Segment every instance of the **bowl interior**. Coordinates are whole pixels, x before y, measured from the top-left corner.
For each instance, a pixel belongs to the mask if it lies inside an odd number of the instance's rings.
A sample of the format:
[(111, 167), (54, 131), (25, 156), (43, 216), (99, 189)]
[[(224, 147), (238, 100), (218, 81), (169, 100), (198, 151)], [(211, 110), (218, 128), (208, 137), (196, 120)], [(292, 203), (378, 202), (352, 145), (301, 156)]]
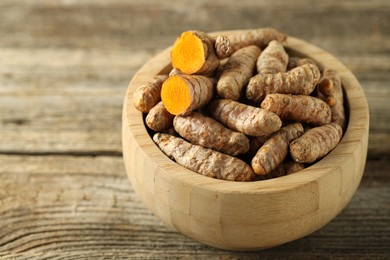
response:
[[(360, 143), (367, 130), (368, 122), (368, 109), (364, 94), (358, 82), (354, 76), (341, 62), (331, 55), (323, 50), (315, 46), (290, 36), (285, 46), (289, 55), (303, 57), (308, 57), (314, 60), (318, 65), (321, 70), (325, 67), (329, 67), (335, 69), (339, 72), (344, 90), (348, 126), (341, 141), (332, 152), (322, 159), (314, 164), (297, 173), (272, 179), (250, 182), (234, 182), (215, 179), (203, 176), (195, 173), (177, 164), (164, 155), (153, 142), (151, 136), (152, 132), (148, 132), (144, 122), (144, 115), (136, 110), (132, 107), (132, 95), (136, 87), (150, 79), (157, 74), (166, 74), (170, 71), (172, 67), (169, 60), (170, 47), (165, 50), (143, 66), (130, 83), (126, 99), (130, 100), (124, 112), (129, 122), (132, 122), (138, 126), (137, 137), (140, 147), (145, 146), (151, 159), (165, 169), (164, 174), (171, 174), (173, 178), (178, 178), (183, 182), (203, 188), (208, 189), (215, 189), (221, 192), (267, 192), (271, 186), (273, 190), (286, 189), (307, 182), (313, 181), (332, 171), (332, 167), (342, 164), (346, 161), (340, 158), (339, 155), (351, 152), (355, 149), (354, 143)], [(357, 129), (363, 130), (358, 133)]]

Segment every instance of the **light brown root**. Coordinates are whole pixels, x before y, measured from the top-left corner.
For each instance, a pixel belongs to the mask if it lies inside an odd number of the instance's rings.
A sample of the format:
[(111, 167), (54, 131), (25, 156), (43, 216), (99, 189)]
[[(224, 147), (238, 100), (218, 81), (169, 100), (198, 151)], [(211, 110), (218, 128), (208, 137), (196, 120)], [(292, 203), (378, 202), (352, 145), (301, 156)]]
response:
[(250, 100), (254, 102), (259, 102), (263, 100), (267, 94), (277, 93), (284, 94), (309, 95), (314, 89), (319, 80), (321, 75), (319, 70), (317, 66), (310, 64), (306, 64), (284, 73), (270, 74), (258, 74), (251, 78), (246, 89), (246, 97)]
[(232, 131), (215, 120), (200, 113), (194, 112), (187, 116), (176, 116), (174, 120), (174, 128), (182, 137), (194, 144), (200, 145), (204, 147), (213, 149), (233, 156), (247, 152), (249, 148), (249, 140), (244, 134)]
[(258, 46), (262, 49), (269, 44), (272, 40), (276, 40), (280, 42), (285, 42), (287, 38), (286, 35), (272, 28), (257, 28), (259, 29), (254, 29), (241, 31), (229, 36), (229, 38), (231, 45), (231, 53), (233, 53), (239, 49), (252, 45)]
[(280, 118), (284, 120), (295, 121), (316, 125), (322, 125), (330, 123), (331, 119), (331, 111), (329, 106), (325, 102), (318, 98), (304, 95), (271, 94), (268, 94), (261, 104), (262, 108), (277, 114)]
[(256, 61), (261, 51), (257, 46), (249, 46), (241, 49), (234, 53), (227, 61), (224, 65), (219, 78), (217, 85), (217, 89), (218, 95), (222, 98), (226, 98), (234, 100), (238, 100), (240, 97), (243, 89), (253, 75), (253, 73)]
[(299, 123), (294, 123), (281, 128), (278, 132), (274, 133), (261, 147), (253, 158), (251, 164), (253, 169), (256, 174), (261, 175), (269, 174), (280, 165), (287, 155), (290, 142), (302, 135), (304, 131), (302, 125)]
[(152, 108), (147, 115), (145, 121), (147, 126), (151, 129), (157, 132), (163, 131), (168, 129), (172, 127), (173, 123), (174, 115), (170, 114), (165, 108), (162, 102), (160, 101), (157, 105)]
[(180, 138), (165, 134), (158, 133), (153, 136), (153, 140), (166, 155), (174, 160), (179, 164), (186, 168), (202, 175), (214, 178), (232, 181), (249, 181), (254, 179), (254, 173), (250, 166), (241, 160), (235, 157), (215, 151), (214, 150), (197, 145), (192, 144)]
[(288, 60), (289, 59), (288, 55), (285, 51), (283, 46), (280, 42), (273, 40), (269, 44), (263, 51), (260, 55), (258, 59), (256, 64), (257, 68), (257, 72), (261, 74), (275, 74), (281, 72), (286, 72)]
[(324, 97), (325, 102), (331, 107), (331, 113), (332, 115), (331, 122), (338, 124), (344, 130), (346, 126), (346, 123), (343, 92), (340, 77), (337, 71), (331, 69), (325, 68), (321, 79), (318, 85), (319, 91)]
[(156, 75), (155, 77), (144, 85), (140, 86), (135, 92), (133, 96), (134, 104), (135, 108), (140, 111), (144, 113), (146, 113), (158, 103), (161, 99), (160, 95), (161, 89), (163, 82), (169, 77), (166, 75)]
[(312, 163), (328, 154), (340, 141), (342, 136), (342, 129), (338, 124), (332, 123), (329, 124), (313, 128), (304, 133), (302, 136), (293, 141), (290, 145), (290, 153), (292, 157), (296, 162), (305, 163)]
[(215, 119), (230, 129), (252, 136), (266, 136), (271, 134), (280, 129), (282, 122), (277, 115), (264, 109), (259, 108), (247, 105), (228, 99), (219, 99), (211, 102), (207, 109), (208, 113)]

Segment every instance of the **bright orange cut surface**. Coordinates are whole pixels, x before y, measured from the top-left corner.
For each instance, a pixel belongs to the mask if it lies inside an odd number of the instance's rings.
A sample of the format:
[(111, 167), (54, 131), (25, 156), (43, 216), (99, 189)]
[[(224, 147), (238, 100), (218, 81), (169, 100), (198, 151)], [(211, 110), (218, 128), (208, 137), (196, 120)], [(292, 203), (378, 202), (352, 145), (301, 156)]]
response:
[(180, 114), (184, 111), (190, 106), (191, 102), (191, 93), (189, 88), (186, 82), (182, 77), (178, 76), (171, 76), (163, 83), (161, 93), (161, 98), (163, 103), (165, 107), (171, 114), (176, 115)]
[(202, 68), (203, 64), (204, 64), (205, 60), (204, 50), (202, 41), (198, 38), (194, 32), (184, 32), (176, 41), (173, 46), (171, 53), (171, 60), (173, 67), (178, 69), (183, 72), (187, 74), (191, 74), (195, 73)]

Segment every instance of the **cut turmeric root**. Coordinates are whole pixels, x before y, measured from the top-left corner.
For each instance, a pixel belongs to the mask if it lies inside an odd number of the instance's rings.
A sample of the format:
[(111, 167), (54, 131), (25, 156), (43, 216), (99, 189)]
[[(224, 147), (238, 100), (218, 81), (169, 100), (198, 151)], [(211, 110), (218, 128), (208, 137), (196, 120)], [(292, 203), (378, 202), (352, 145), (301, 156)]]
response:
[(214, 90), (215, 80), (204, 76), (196, 75), (175, 75), (169, 77), (164, 83), (162, 87), (161, 94), (161, 98), (165, 107), (168, 111), (170, 113), (174, 115), (187, 115), (192, 111), (202, 107), (208, 103), (211, 99), (213, 95)]
[(226, 36), (221, 36), (214, 38), (203, 32), (197, 31), (186, 31), (180, 35), (173, 45), (171, 52), (171, 60), (173, 67), (178, 69), (184, 73), (188, 74), (211, 75), (219, 65), (219, 58), (226, 57), (230, 50), (230, 43)]
[(243, 161), (235, 157), (215, 151), (211, 149), (189, 143), (181, 138), (172, 136), (167, 134), (158, 133), (153, 136), (153, 140), (166, 155), (174, 160), (179, 164), (186, 168), (203, 175), (214, 178), (233, 181), (249, 181), (253, 179), (254, 175), (253, 171), (250, 166)]

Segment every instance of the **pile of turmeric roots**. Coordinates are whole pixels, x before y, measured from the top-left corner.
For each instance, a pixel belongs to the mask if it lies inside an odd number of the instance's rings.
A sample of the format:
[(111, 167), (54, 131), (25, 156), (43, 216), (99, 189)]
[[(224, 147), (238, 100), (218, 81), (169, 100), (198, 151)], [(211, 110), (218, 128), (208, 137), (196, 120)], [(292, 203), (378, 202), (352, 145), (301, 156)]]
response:
[(272, 28), (261, 28), (237, 32), (229, 36), (219, 35), (215, 37), (199, 31), (186, 31), (179, 36), (172, 47), (171, 56), (172, 69), (169, 75), (157, 75), (134, 92), (134, 105), (140, 111), (147, 114), (145, 120), (146, 126), (154, 132), (153, 140), (165, 154), (179, 164), (202, 175), (225, 180), (238, 181), (248, 181), (269, 179), (297, 172), (327, 155), (340, 141), (346, 125), (342, 86), (339, 74), (331, 68), (323, 68), (321, 72), (314, 61), (309, 58), (288, 56), (283, 44), (289, 39), (286, 35)]

